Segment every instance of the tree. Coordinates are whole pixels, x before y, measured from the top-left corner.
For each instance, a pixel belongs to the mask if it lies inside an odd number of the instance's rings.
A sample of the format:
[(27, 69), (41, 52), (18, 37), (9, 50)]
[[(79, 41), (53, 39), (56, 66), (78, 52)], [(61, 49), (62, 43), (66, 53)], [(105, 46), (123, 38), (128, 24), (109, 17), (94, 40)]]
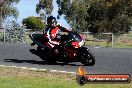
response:
[(85, 31), (89, 30), (89, 31), (94, 33), (103, 32), (111, 32), (115, 34), (119, 34), (126, 33), (130, 31), (130, 27), (132, 26), (132, 0), (63, 0), (63, 3), (62, 0), (57, 0), (59, 7), (60, 8), (58, 12), (60, 16), (61, 15), (64, 14), (66, 19), (71, 25), (75, 30), (79, 25), (80, 29), (80, 30)]
[(58, 6), (59, 4), (59, 9), (58, 14), (60, 15), (64, 14), (65, 16), (65, 18), (69, 23), (73, 29), (74, 30), (80, 29), (82, 31), (86, 31), (88, 27), (87, 23), (87, 19), (86, 21), (88, 15), (87, 12), (88, 6), (87, 8), (88, 4), (88, 0), (72, 0), (72, 3), (71, 0), (62, 0), (64, 1), (60, 0), (57, 0)]
[(93, 2), (88, 10), (88, 15), (89, 13), (88, 20), (88, 24), (91, 25), (89, 29), (90, 31), (95, 33), (98, 32), (111, 32), (115, 34), (117, 34), (128, 33), (130, 30), (130, 28), (132, 25), (131, 19), (132, 21), (131, 14), (132, 12), (130, 12), (132, 1), (132, 0), (104, 0), (106, 1), (98, 0), (100, 1)]
[(39, 0), (39, 2), (36, 6), (36, 13), (38, 14), (40, 13), (40, 9), (41, 10), (45, 11), (45, 14), (41, 14), (39, 15), (44, 15), (42, 16), (46, 17), (46, 15), (50, 15), (53, 9), (52, 2), (52, 0)]
[(16, 18), (18, 17), (19, 13), (17, 10), (18, 9), (13, 6), (18, 3), (19, 3), (20, 0), (6, 0), (2, 7), (2, 17), (5, 19), (10, 16), (12, 16)]
[(16, 10), (18, 9), (13, 6), (18, 3), (19, 3), (20, 0), (4, 0), (4, 4), (3, 2), (0, 6), (1, 10), (1, 15), (0, 13), (1, 17), (2, 18), (4, 19), (0, 19), (0, 24), (2, 21), (3, 20), (4, 20), (8, 17), (12, 17), (10, 16), (17, 18), (19, 14), (20, 13)]
[(22, 24), (23, 22), (23, 26), (24, 24), (27, 28), (28, 29), (32, 29), (32, 31), (42, 30), (45, 26), (41, 19), (37, 18), (33, 16), (23, 19)]
[(18, 42), (16, 43), (20, 42), (24, 42), (25, 36), (25, 32), (24, 28), (25, 30), (24, 26), (19, 25), (16, 21), (17, 20), (11, 20), (10, 22), (9, 20), (5, 26), (6, 27), (5, 34), (6, 34), (5, 39), (3, 35), (3, 40), (5, 40), (7, 42), (13, 43)]
[(45, 10), (46, 14), (50, 14), (52, 12), (53, 8), (52, 4), (52, 0), (39, 0), (39, 4), (36, 5), (36, 11), (38, 14), (41, 9)]
[[(82, 31), (89, 31), (94, 33), (105, 32), (111, 32), (115, 34), (119, 34), (126, 33), (130, 31), (130, 27), (132, 26), (132, 0), (56, 0), (59, 7), (58, 14), (60, 15), (64, 14), (65, 18), (69, 24), (70, 24), (73, 29), (74, 30), (78, 29)], [(52, 0), (46, 1), (48, 0), (40, 0), (39, 5), (38, 3), (36, 11), (40, 11), (40, 9), (43, 9), (50, 14), (53, 8), (52, 4)]]

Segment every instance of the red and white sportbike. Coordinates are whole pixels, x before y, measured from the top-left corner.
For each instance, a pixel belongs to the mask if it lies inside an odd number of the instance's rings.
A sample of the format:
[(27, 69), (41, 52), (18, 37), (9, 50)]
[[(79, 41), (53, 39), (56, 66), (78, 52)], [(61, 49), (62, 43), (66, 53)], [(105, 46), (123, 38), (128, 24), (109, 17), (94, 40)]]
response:
[(50, 58), (50, 57), (54, 56), (52, 52), (51, 54), (52, 50), (53, 49), (48, 48), (48, 45), (47, 47), (46, 42), (48, 42), (48, 40), (44, 39), (43, 34), (31, 34), (30, 37), (33, 42), (32, 45), (36, 45), (34, 44), (38, 45), (37, 50), (41, 52), (44, 55), (42, 56), (49, 58), (46, 60), (48, 63), (48, 61), (52, 62), (53, 61), (57, 61), (68, 62), (66, 63), (71, 62), (81, 62), (82, 64), (91, 66), (95, 64), (95, 59), (94, 55), (89, 51), (91, 50), (87, 48), (84, 43), (85, 42), (82, 36), (82, 35), (77, 32), (70, 32), (67, 34), (61, 35), (59, 39), (60, 45), (54, 47), (56, 47), (58, 51), (58, 52), (57, 56), (51, 59)]

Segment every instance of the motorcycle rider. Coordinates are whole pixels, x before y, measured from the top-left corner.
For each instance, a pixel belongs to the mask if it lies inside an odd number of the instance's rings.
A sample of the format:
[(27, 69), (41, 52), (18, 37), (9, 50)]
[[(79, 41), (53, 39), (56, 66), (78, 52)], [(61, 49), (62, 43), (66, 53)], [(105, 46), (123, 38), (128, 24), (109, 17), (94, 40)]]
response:
[(51, 16), (50, 15), (47, 19), (47, 24), (45, 30), (43, 30), (44, 37), (49, 40), (48, 41), (46, 44), (49, 48), (51, 48), (54, 54), (58, 54), (58, 49), (55, 47), (60, 44), (58, 40), (57, 42), (57, 34), (59, 30), (59, 29), (64, 32), (71, 32), (71, 30), (69, 30), (66, 28), (62, 26), (57, 22), (55, 17)]

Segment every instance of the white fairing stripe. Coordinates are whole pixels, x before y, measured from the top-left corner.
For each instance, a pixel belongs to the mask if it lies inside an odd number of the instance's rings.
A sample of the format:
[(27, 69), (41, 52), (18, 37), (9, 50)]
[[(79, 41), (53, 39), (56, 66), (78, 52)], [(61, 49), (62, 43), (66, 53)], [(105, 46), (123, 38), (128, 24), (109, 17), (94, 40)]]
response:
[(51, 30), (48, 30), (47, 33), (47, 38), (48, 38), (50, 43), (53, 44), (59, 45), (57, 44), (60, 44), (51, 40), (49, 31)]
[(81, 42), (79, 42), (80, 47), (84, 45), (84, 41), (83, 38)]
[(55, 46), (53, 45), (48, 42), (48, 43), (51, 47), (52, 48)]

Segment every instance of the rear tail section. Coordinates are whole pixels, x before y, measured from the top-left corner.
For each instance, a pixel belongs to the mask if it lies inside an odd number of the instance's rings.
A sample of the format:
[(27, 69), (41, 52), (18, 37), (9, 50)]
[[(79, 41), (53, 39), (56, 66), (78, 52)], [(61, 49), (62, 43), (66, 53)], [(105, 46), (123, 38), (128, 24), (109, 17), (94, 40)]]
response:
[(44, 45), (47, 41), (46, 40), (43, 35), (44, 34), (30, 34), (29, 36), (33, 42), (31, 45), (32, 46), (36, 45), (35, 44), (43, 48), (48, 47)]

